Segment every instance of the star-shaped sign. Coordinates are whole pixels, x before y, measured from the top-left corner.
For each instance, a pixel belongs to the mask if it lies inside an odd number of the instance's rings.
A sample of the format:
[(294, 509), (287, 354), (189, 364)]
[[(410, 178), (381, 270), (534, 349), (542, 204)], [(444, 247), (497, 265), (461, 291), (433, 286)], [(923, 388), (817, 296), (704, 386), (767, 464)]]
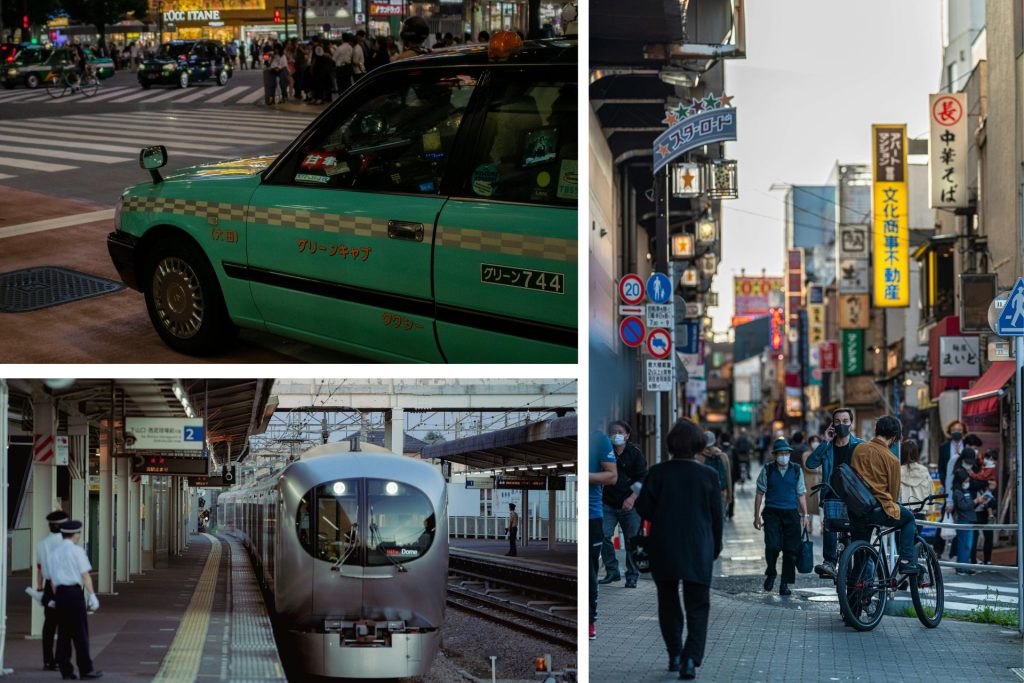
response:
[(662, 123), (666, 124), (669, 126), (671, 126), (678, 122), (678, 117), (674, 111), (670, 110), (667, 113), (666, 118), (662, 120)]
[(693, 180), (697, 177), (691, 173), (689, 168), (687, 168), (682, 178), (684, 182), (684, 189), (693, 189)]
[(718, 99), (723, 107), (731, 106), (731, 100), (735, 98), (729, 96), (723, 95)]
[(706, 111), (708, 111), (722, 107), (714, 94), (710, 93), (701, 100), (701, 101)]
[(701, 100), (696, 99), (692, 99), (691, 106), (690, 108), (696, 113), (698, 113), (704, 110), (704, 106)]
[(659, 155), (663, 157), (668, 155), (669, 151), (668, 145), (660, 144), (658, 150)]

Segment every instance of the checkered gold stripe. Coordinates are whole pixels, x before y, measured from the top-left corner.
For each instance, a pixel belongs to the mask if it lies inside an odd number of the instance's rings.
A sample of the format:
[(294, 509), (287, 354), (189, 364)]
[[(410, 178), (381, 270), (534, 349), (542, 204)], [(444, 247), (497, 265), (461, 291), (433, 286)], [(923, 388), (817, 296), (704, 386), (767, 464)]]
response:
[(516, 234), (443, 226), (439, 226), (436, 242), (439, 246), (517, 256), (573, 262), (577, 260), (577, 240)]

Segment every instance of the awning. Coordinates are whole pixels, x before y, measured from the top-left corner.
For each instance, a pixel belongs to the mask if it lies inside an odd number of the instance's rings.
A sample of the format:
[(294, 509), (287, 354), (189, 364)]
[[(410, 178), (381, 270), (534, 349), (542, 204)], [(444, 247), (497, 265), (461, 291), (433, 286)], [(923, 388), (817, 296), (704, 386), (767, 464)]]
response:
[(981, 399), (999, 396), (1004, 385), (1013, 377), (1015, 370), (1015, 363), (1002, 361), (993, 363), (966, 394), (962, 398), (963, 402), (977, 401)]

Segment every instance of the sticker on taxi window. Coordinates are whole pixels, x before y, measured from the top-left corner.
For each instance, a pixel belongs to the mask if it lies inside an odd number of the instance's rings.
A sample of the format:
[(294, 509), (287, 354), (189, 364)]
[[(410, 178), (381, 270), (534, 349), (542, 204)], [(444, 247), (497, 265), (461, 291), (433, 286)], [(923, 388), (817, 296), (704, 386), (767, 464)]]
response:
[(295, 176), (295, 181), (312, 182), (322, 184), (327, 184), (330, 180), (329, 176), (323, 175), (306, 174), (300, 173)]
[(564, 274), (544, 271), (511, 267), (493, 264), (481, 263), (481, 282), (487, 284), (495, 284), (560, 294), (564, 294)]
[(578, 199), (578, 183), (577, 160), (564, 159), (560, 165), (559, 176), (557, 190), (557, 198), (564, 199), (574, 200)]
[(488, 197), (493, 196), (496, 190), (499, 179), (499, 172), (497, 166), (493, 164), (482, 164), (475, 169), (471, 177), (471, 185), (474, 195)]
[(319, 153), (312, 153), (305, 156), (299, 168), (310, 170), (315, 170), (322, 169), (329, 166), (334, 166), (337, 162), (336, 156)]
[(557, 129), (544, 129), (526, 132), (522, 164), (522, 168), (526, 168), (551, 161), (556, 159), (558, 135)]
[(436, 152), (441, 150), (442, 146), (440, 132), (433, 128), (432, 130), (425, 132), (422, 137), (422, 144), (424, 152)]

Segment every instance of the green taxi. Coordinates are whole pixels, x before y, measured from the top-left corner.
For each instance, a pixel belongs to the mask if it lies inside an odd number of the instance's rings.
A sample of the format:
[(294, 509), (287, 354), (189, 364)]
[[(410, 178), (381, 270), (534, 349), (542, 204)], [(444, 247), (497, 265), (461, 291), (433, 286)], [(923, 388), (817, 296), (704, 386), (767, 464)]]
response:
[(575, 39), (527, 42), (520, 51), (498, 62), (482, 45), (392, 62), (363, 77), (276, 157), (244, 159), (189, 168), (161, 177), (167, 154), (162, 147), (143, 149), (139, 163), (153, 174), (153, 181), (126, 189), (120, 198), (107, 248), (125, 284), (144, 293), (152, 322), (164, 341), (178, 351), (198, 355), (224, 351), (238, 326), (260, 329), (387, 362), (577, 362), (578, 234), (577, 45)]
[[(31, 89), (37, 88), (58, 72), (74, 63), (72, 48), (55, 48), (36, 45), (29, 45), (20, 48), (11, 61), (4, 63), (0, 75), (0, 84), (9, 89), (21, 84)], [(114, 72), (113, 62), (110, 58), (97, 55), (88, 49), (84, 49), (88, 65), (93, 68), (100, 80), (113, 76)]]

